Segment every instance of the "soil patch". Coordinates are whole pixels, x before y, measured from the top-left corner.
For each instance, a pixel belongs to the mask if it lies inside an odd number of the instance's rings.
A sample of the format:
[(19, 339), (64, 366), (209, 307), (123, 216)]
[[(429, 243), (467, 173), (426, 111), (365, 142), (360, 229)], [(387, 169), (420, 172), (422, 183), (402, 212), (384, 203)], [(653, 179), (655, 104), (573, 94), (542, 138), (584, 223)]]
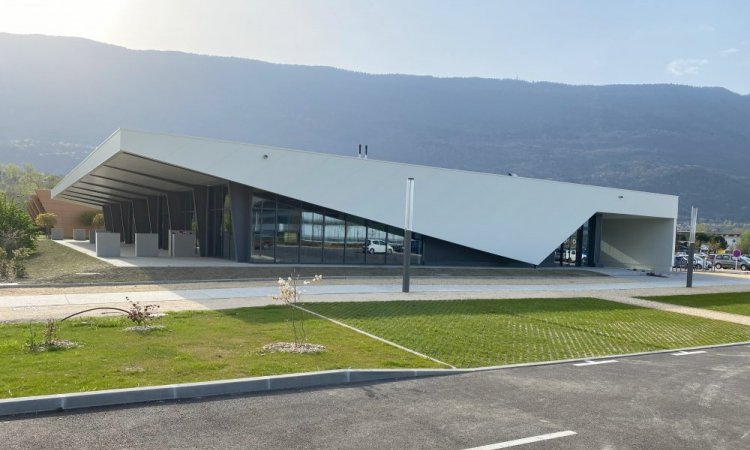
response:
[(278, 342), (262, 346), (262, 353), (274, 353), (278, 352), (283, 353), (299, 353), (301, 354), (318, 353), (325, 351), (325, 346), (317, 344), (285, 342)]

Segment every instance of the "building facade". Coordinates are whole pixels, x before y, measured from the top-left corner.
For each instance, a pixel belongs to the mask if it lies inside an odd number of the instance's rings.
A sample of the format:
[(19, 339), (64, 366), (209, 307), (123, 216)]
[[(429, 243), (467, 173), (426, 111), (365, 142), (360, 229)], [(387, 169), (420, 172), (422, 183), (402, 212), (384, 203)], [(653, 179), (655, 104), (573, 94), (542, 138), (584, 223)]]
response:
[(78, 204), (63, 200), (51, 198), (51, 191), (48, 189), (38, 189), (26, 202), (26, 211), (34, 221), (38, 215), (44, 213), (54, 213), (57, 218), (56, 228), (62, 228), (64, 237), (69, 238), (73, 238), (73, 229), (87, 229), (90, 227), (83, 224), (80, 217), (87, 212), (101, 212), (101, 208), (89, 206), (82, 204)]
[[(199, 138), (118, 129), (54, 188), (52, 197), (103, 208), (107, 230), (121, 233), (122, 242), (133, 243), (136, 233), (158, 233), (160, 247), (168, 248), (170, 230), (192, 231), (197, 238), (197, 254), (256, 263), (402, 265), (405, 246), (409, 245), (413, 264), (446, 265), (538, 266), (552, 263), (554, 250), (575, 232), (581, 254), (587, 254), (586, 264), (667, 271), (671, 266), (678, 198), (673, 196), (520, 177), (455, 170)], [(407, 244), (403, 238), (405, 179), (415, 178), (413, 240)]]

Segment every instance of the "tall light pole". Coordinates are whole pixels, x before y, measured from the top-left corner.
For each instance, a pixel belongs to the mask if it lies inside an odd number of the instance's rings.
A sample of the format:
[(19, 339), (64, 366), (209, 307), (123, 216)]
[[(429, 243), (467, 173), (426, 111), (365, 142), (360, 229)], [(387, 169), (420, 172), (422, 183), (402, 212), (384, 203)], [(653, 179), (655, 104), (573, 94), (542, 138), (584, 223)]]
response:
[(411, 234), (413, 223), (413, 210), (414, 188), (414, 178), (407, 178), (406, 183), (405, 209), (404, 241), (403, 262), (403, 273), (402, 292), (407, 293), (409, 292), (410, 284), (410, 270), (411, 248)]
[(697, 207), (691, 207), (691, 221), (689, 241), (688, 255), (687, 262), (687, 275), (686, 288), (692, 288), (694, 256), (693, 256), (695, 248), (695, 240), (697, 221)]

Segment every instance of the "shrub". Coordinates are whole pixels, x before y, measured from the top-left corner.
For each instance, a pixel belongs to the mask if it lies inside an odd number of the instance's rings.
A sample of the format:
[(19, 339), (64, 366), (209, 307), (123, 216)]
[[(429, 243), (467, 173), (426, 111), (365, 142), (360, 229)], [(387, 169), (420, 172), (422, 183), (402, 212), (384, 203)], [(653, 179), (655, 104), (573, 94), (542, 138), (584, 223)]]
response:
[(17, 278), (22, 278), (26, 276), (26, 260), (30, 255), (30, 250), (23, 248), (13, 250), (9, 258), (4, 249), (0, 248), (0, 279), (8, 281), (13, 281)]
[(36, 216), (35, 221), (36, 225), (44, 230), (46, 235), (50, 235), (50, 230), (55, 226), (57, 222), (57, 218), (56, 214), (52, 213), (41, 213)]
[(85, 211), (80, 215), (79, 219), (80, 223), (86, 227), (89, 228), (93, 227), (93, 221), (97, 214), (101, 214), (102, 213), (97, 213), (97, 211)]
[[(160, 306), (151, 304), (143, 306), (136, 302), (132, 302), (131, 307), (128, 312), (128, 318), (138, 326), (142, 327), (148, 324), (156, 315), (156, 311)], [(130, 300), (126, 296), (126, 300)]]
[(35, 238), (37, 231), (36, 227), (27, 213), (6, 197), (5, 194), (0, 193), (0, 245), (7, 255), (12, 255), (13, 250), (24, 248), (31, 250), (35, 249)]

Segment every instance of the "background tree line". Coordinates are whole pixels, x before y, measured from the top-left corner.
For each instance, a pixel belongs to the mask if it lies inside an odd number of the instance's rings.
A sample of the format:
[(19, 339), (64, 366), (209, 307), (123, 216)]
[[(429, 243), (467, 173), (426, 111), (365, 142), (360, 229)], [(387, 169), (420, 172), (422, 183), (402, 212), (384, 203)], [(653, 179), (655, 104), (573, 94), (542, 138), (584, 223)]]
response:
[(21, 206), (28, 200), (29, 196), (33, 194), (36, 189), (51, 189), (61, 180), (61, 176), (57, 175), (52, 175), (37, 171), (31, 164), (24, 164), (22, 167), (12, 163), (4, 164), (0, 164), (0, 192), (5, 193), (6, 198)]

